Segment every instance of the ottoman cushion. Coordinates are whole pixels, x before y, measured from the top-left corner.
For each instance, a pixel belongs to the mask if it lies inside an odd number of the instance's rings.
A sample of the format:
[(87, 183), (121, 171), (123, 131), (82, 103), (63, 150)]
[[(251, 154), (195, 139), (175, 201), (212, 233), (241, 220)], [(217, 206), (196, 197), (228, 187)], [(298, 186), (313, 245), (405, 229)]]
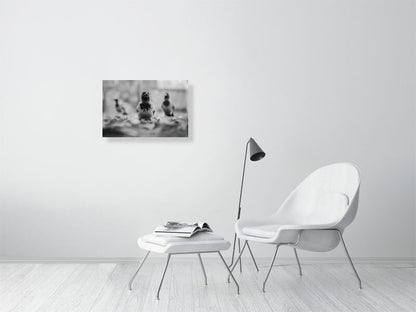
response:
[(216, 234), (207, 232), (200, 232), (189, 238), (165, 236), (159, 236), (152, 234), (146, 235), (138, 239), (138, 244), (140, 248), (154, 252), (161, 253), (193, 253), (215, 251), (225, 250), (229, 248), (231, 244), (220, 236)]

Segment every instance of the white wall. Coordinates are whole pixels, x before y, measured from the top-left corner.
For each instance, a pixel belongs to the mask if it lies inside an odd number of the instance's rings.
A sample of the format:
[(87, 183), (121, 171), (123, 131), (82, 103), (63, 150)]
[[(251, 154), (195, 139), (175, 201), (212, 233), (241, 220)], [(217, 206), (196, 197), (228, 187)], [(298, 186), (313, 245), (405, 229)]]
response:
[[(0, 175), (1, 259), (136, 257), (142, 255), (135, 242), (137, 236), (153, 231), (154, 226), (168, 220), (205, 220), (228, 239), (232, 239), (245, 141), (252, 135), (268, 154), (263, 161), (248, 164), (242, 216), (271, 213), (306, 175), (317, 167), (337, 161), (350, 161), (358, 164), (362, 171), (361, 201), (357, 219), (344, 234), (353, 255), (359, 257), (415, 257), (415, 1), (409, 1), (145, 1), (30, 1), (0, 0)], [(189, 79), (192, 87), (191, 139), (102, 139), (101, 134), (101, 79)], [(256, 247), (257, 256), (270, 256), (270, 247)], [(330, 254), (301, 254), (305, 256), (343, 256), (343, 251), (338, 249)], [(281, 255), (293, 256), (289, 249)]]

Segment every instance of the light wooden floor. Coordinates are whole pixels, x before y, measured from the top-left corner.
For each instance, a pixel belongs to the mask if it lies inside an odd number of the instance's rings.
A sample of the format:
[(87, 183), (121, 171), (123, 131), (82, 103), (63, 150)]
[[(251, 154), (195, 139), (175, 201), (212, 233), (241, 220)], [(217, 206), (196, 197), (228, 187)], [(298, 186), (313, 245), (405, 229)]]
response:
[(213, 258), (204, 259), (208, 280), (208, 286), (204, 286), (203, 277), (197, 258), (193, 259), (173, 256), (161, 292), (161, 298), (158, 302), (155, 298), (164, 263), (161, 259), (149, 258), (139, 274), (131, 292), (127, 288), (128, 280), (138, 266), (134, 263), (124, 263), (118, 264), (104, 263), (60, 264), (0, 263), (0, 311), (169, 311), (346, 311), (416, 311), (416, 272), (415, 263), (358, 263), (356, 267), (363, 281), (363, 290), (358, 289), (356, 280), (348, 264), (336, 263), (319, 264), (315, 263), (303, 264), (303, 277), (298, 276), (296, 263), (282, 264), (274, 267), (268, 283), (266, 293), (261, 293), (261, 284), (266, 272), (268, 261), (260, 259), (260, 273), (256, 272), (248, 259), (244, 261), (243, 274), (237, 273), (236, 278), (240, 284), (241, 294), (237, 297), (235, 285), (226, 283), (226, 271), (219, 259)]

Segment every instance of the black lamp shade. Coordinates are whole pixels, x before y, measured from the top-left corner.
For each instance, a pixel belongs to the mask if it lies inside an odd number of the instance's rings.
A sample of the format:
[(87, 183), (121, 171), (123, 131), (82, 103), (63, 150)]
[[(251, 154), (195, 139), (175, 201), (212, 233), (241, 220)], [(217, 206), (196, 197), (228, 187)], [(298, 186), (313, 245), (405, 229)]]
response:
[(249, 142), (250, 160), (252, 161), (256, 161), (260, 160), (265, 157), (266, 154), (265, 153), (255, 141), (253, 138), (250, 138)]

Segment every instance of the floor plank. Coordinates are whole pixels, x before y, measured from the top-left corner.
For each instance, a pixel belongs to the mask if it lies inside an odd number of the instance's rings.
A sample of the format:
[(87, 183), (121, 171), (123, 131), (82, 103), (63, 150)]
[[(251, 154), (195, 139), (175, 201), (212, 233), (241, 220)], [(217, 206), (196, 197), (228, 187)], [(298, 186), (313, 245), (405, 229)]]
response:
[(25, 284), (21, 285), (19, 292), (22, 297), (11, 311), (15, 312), (24, 311), (35, 311), (39, 309), (48, 297), (55, 292), (72, 273), (76, 270), (79, 265), (75, 264), (68, 264), (64, 265), (56, 264), (54, 265), (40, 265), (38, 268), (39, 274), (32, 279), (25, 281)]
[(302, 264), (304, 276), (300, 276), (295, 262), (284, 262), (274, 266), (268, 281), (265, 294), (260, 290), (268, 268), (268, 259), (258, 259), (260, 272), (256, 272), (250, 259), (243, 259), (243, 274), (238, 271), (234, 274), (240, 286), (240, 295), (236, 295), (236, 286), (232, 283), (227, 283), (227, 271), (219, 257), (208, 257), (202, 255), (209, 285), (204, 285), (204, 277), (197, 257), (187, 257), (173, 255), (160, 294), (160, 300), (156, 300), (156, 294), (164, 267), (166, 259), (149, 257), (136, 278), (132, 291), (128, 291), (128, 281), (137, 268), (138, 263), (76, 263), (70, 264), (60, 263), (0, 263), (0, 312), (84, 311), (98, 312), (145, 311), (200, 311), (204, 312), (227, 311), (396, 311), (416, 311), (416, 268), (414, 262), (402, 263), (389, 262), (355, 263), (363, 283), (363, 289), (359, 291), (356, 279), (348, 263), (325, 263), (311, 262)]

